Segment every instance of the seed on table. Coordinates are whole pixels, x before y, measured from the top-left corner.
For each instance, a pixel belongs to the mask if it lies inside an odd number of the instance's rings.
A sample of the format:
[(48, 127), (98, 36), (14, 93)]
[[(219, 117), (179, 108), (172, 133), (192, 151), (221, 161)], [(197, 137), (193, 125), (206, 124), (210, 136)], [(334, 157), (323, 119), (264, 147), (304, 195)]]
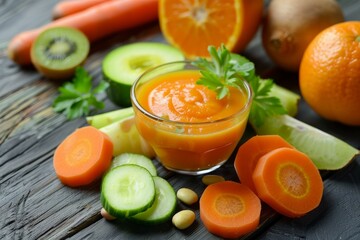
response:
[(206, 185), (210, 185), (218, 182), (222, 182), (225, 181), (224, 177), (223, 177), (219, 175), (206, 175), (202, 177), (202, 182)]
[(192, 190), (188, 188), (180, 188), (177, 192), (177, 198), (184, 203), (188, 205), (191, 205), (197, 202), (198, 201), (198, 197), (197, 193)]
[(116, 218), (112, 216), (103, 208), (102, 207), (100, 214), (101, 212), (102, 217), (107, 220), (110, 221), (115, 220)]
[(192, 225), (192, 224), (195, 220), (195, 214), (193, 211), (189, 210), (182, 210), (174, 215), (172, 219), (172, 222), (175, 227), (181, 230), (185, 229)]

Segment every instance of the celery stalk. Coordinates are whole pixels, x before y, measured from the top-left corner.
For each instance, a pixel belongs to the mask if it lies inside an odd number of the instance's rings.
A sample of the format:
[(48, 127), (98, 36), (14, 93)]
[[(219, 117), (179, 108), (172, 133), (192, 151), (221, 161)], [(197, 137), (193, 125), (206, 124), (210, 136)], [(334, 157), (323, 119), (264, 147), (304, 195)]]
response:
[(104, 113), (92, 116), (86, 117), (88, 124), (97, 128), (101, 128), (119, 120), (124, 119), (135, 114), (132, 107), (127, 107), (129, 108), (124, 108)]
[(287, 114), (293, 117), (294, 116), (297, 114), (298, 108), (298, 104), (300, 99), (300, 95), (289, 90), (285, 88), (278, 85), (274, 84), (269, 94), (271, 96), (273, 96), (279, 98), (282, 104), (287, 111)]
[(264, 123), (260, 126), (256, 126), (250, 123), (257, 134), (262, 135), (276, 134), (282, 137), (297, 149), (309, 156), (320, 171), (321, 170), (334, 170), (339, 169), (347, 165), (357, 155), (359, 155), (359, 150), (355, 148), (343, 141), (335, 137), (303, 122), (292, 117), (296, 115), (298, 108), (299, 95), (277, 85), (274, 85), (270, 95), (278, 97), (287, 111), (288, 111), (288, 115), (270, 116), (266, 118)]

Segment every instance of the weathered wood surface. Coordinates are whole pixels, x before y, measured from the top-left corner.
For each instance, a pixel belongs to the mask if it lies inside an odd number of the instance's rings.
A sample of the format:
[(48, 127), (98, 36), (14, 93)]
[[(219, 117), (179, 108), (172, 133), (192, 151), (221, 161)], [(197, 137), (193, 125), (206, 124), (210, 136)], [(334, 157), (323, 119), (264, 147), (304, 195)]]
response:
[[(51, 104), (57, 93), (58, 83), (49, 81), (41, 76), (32, 68), (20, 68), (7, 59), (5, 52), (6, 45), (13, 36), (21, 31), (37, 27), (51, 20), (51, 8), (58, 0), (1, 0), (0, 5), (0, 213), (0, 239), (179, 239), (219, 239), (205, 230), (199, 218), (198, 206), (192, 206), (197, 215), (196, 223), (190, 228), (184, 231), (177, 230), (169, 224), (153, 227), (134, 226), (117, 222), (108, 222), (100, 217), (99, 184), (95, 184), (88, 187), (74, 189), (63, 186), (56, 177), (52, 165), (52, 155), (57, 145), (76, 128), (86, 125), (85, 118), (68, 121), (61, 115), (55, 114), (51, 109)], [(304, 217), (294, 220), (279, 216), (268, 208), (264, 209), (259, 229), (243, 239), (360, 239), (360, 159), (356, 158), (347, 168), (324, 174), (325, 191), (323, 200), (319, 208)], [(92, 45), (91, 54), (85, 66), (97, 83), (101, 78), (101, 61), (108, 51), (123, 44), (136, 41), (164, 41), (157, 23), (155, 22), (146, 26), (117, 34)], [(285, 72), (275, 67), (264, 53), (258, 33), (243, 54), (256, 63), (258, 74), (274, 78), (277, 83), (298, 92), (297, 74)], [(302, 100), (297, 118), (332, 134), (346, 141), (355, 147), (360, 149), (360, 128), (346, 126), (320, 119)], [(183, 176), (169, 172), (158, 165), (159, 175), (169, 180), (175, 189), (185, 186), (191, 187), (200, 194), (204, 188), (199, 177)], [(347, 20), (360, 20), (360, 2), (356, 0), (342, 0), (341, 2)], [(237, 180), (232, 164), (233, 157), (228, 163), (216, 172), (232, 180)], [(106, 105), (105, 112), (117, 108), (103, 95)], [(247, 137), (253, 135), (252, 130), (247, 130)], [(179, 208), (185, 207), (179, 203)]]

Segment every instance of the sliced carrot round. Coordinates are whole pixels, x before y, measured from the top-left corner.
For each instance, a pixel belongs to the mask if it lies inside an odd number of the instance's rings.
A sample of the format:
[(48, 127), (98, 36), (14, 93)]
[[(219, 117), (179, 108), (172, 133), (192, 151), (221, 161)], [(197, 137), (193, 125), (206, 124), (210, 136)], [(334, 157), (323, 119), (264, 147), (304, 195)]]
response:
[(86, 126), (76, 130), (66, 138), (62, 142), (55, 151), (53, 159), (53, 165), (58, 178), (66, 185), (74, 187), (86, 185), (100, 178), (110, 165), (112, 157), (113, 145), (108, 136), (92, 126)]
[(226, 238), (236, 238), (255, 230), (259, 223), (261, 208), (261, 201), (247, 186), (233, 181), (224, 181), (209, 185), (204, 191), (200, 199), (200, 217), (203, 223), (208, 230), (210, 232), (218, 236)]
[(319, 171), (309, 157), (303, 153), (295, 149), (285, 148), (280, 148), (271, 151), (260, 158), (253, 173), (253, 180), (259, 197), (276, 211), (288, 217), (300, 217), (314, 209), (320, 204), (323, 193), (323, 182)]
[(272, 150), (282, 147), (294, 148), (288, 142), (278, 135), (256, 135), (248, 140), (239, 147), (234, 163), (235, 170), (241, 182), (249, 187), (253, 191), (256, 193), (256, 189), (253, 182), (252, 175), (253, 172), (260, 157)]

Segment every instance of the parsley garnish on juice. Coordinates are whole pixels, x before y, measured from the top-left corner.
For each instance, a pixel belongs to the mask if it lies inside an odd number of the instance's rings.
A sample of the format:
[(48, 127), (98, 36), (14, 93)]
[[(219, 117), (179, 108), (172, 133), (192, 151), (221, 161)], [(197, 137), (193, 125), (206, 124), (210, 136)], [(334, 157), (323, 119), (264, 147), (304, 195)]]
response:
[(229, 94), (229, 87), (239, 87), (239, 81), (247, 81), (251, 86), (254, 95), (249, 117), (249, 122), (255, 126), (262, 125), (267, 116), (285, 114), (287, 113), (285, 109), (282, 105), (279, 98), (273, 96), (269, 96), (269, 93), (274, 84), (272, 80), (268, 79), (262, 79), (255, 74), (255, 69), (254, 64), (245, 58), (239, 55), (231, 53), (223, 45), (217, 49), (213, 46), (209, 46), (208, 50), (211, 57), (210, 61), (204, 58), (199, 58), (191, 63), (199, 68), (202, 76), (197, 82), (197, 83), (205, 86), (212, 90), (216, 91), (218, 99), (222, 99)]
[(67, 82), (59, 88), (60, 95), (53, 101), (53, 107), (54, 111), (64, 113), (69, 120), (77, 118), (83, 116), (87, 116), (92, 108), (99, 109), (103, 109), (105, 105), (103, 102), (98, 100), (95, 95), (102, 92), (107, 88), (109, 84), (105, 81), (101, 81), (94, 89), (92, 86), (92, 79), (86, 70), (82, 67), (77, 67), (74, 78), (72, 82)]

